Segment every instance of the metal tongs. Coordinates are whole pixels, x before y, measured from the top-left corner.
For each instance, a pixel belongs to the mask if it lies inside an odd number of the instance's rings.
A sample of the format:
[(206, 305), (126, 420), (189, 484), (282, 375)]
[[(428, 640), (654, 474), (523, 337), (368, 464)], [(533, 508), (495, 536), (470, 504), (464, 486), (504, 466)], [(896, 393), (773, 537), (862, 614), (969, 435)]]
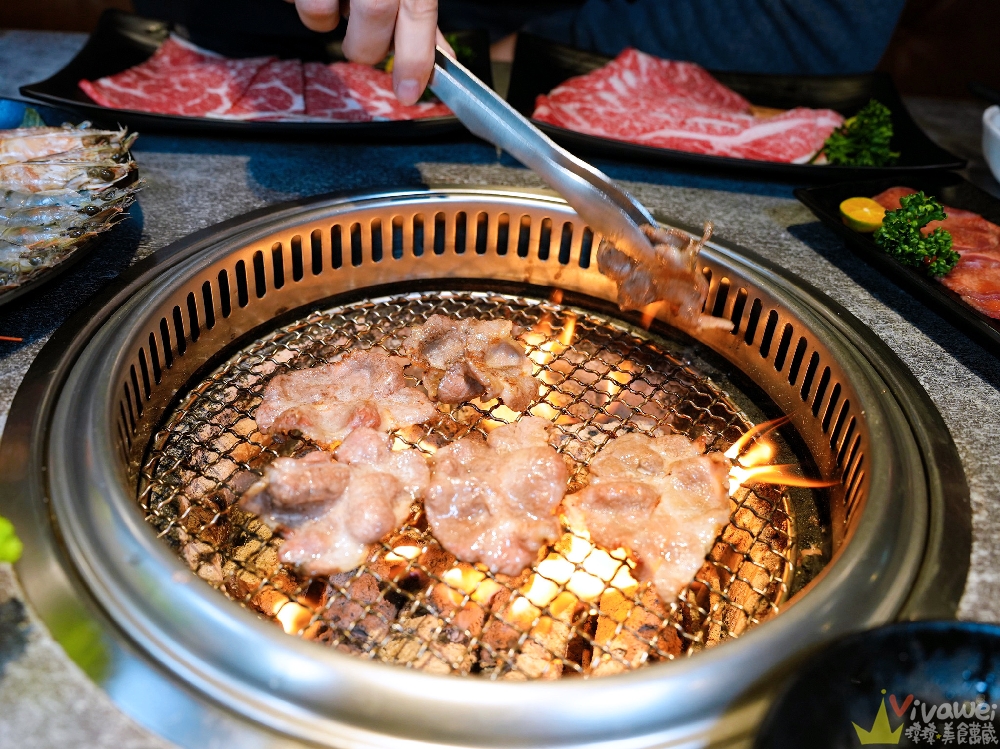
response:
[(452, 110), (459, 120), (474, 134), (503, 150), (536, 173), (551, 187), (558, 192), (594, 231), (639, 262), (655, 265), (658, 261), (652, 245), (640, 226), (656, 224), (650, 213), (628, 193), (616, 185), (609, 177), (556, 144), (462, 65), (437, 48), (436, 62), (429, 86), (433, 93)]

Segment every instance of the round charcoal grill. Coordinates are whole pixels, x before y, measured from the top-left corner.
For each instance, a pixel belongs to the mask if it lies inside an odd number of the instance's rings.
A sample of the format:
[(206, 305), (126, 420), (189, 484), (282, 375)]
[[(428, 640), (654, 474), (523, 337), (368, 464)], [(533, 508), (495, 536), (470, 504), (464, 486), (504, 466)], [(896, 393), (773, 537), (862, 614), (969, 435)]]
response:
[[(20, 570), (33, 603), (51, 620), (72, 601), (90, 606), (116, 665), (101, 680), (124, 708), (177, 742), (204, 746), (205, 736), (286, 746), (293, 739), (333, 746), (438, 745), (667, 746), (694, 740), (727, 743), (747, 736), (768, 696), (770, 677), (811, 647), (842, 632), (900, 617), (951, 615), (963, 584), (968, 552), (968, 495), (952, 443), (925, 395), (881, 344), (827, 300), (744, 251), (716, 242), (702, 252), (703, 271), (710, 281), (708, 308), (735, 324), (692, 341), (658, 320), (618, 313), (613, 284), (598, 273), (592, 256), (599, 241), (561, 200), (541, 192), (457, 189), (318, 199), (252, 214), (194, 236), (142, 270), (71, 336), (35, 366), (46, 374), (19, 394), (9, 424), (34, 424), (31, 434), (7, 427), (1, 464), (18, 518), (37, 536)], [(777, 461), (835, 482), (820, 490), (753, 484), (733, 491), (731, 519), (690, 584), (669, 602), (636, 581), (625, 552), (597, 547), (569, 531), (515, 579), (455, 560), (430, 536), (420, 507), (354, 571), (308, 579), (277, 559), (281, 538), (234, 503), (273, 458), (316, 449), (302, 439), (259, 434), (252, 416), (268, 379), (278, 373), (331, 361), (352, 349), (398, 349), (402, 329), (433, 314), (514, 320), (542, 387), (531, 413), (555, 423), (554, 444), (572, 466), (571, 490), (586, 484), (588, 462), (610, 439), (627, 432), (704, 436), (711, 450), (725, 450), (752, 426), (784, 413), (790, 422), (776, 432)], [(430, 453), (456, 439), (518, 418), (497, 402), (441, 406), (434, 421), (394, 433), (396, 445)], [(185, 727), (134, 692), (136, 673), (184, 706)]]

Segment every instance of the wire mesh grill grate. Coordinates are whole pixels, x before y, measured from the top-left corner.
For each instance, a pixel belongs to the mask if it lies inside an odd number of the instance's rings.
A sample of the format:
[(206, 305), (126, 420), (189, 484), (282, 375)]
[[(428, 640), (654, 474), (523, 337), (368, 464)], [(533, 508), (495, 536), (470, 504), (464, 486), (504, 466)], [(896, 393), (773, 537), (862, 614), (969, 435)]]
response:
[[(514, 320), (542, 384), (540, 400), (529, 411), (556, 424), (555, 446), (572, 464), (570, 492), (586, 484), (587, 464), (608, 440), (628, 431), (705, 436), (710, 449), (724, 450), (752, 424), (725, 394), (643, 332), (587, 312), (529, 298), (474, 292), (422, 292), (358, 302), (311, 314), (243, 348), (182, 397), (153, 439), (140, 476), (139, 500), (147, 519), (199, 576), (236, 601), (281, 625), (286, 632), (368, 658), (438, 673), (473, 674), (513, 680), (611, 674), (695, 652), (741, 633), (776, 613), (789, 594), (794, 544), (788, 497), (772, 486), (741, 489), (732, 499), (733, 513), (697, 575), (672, 603), (632, 576), (632, 564), (623, 551), (601, 549), (569, 531), (518, 577), (508, 577), (456, 560), (429, 535), (421, 506), (415, 505), (405, 525), (378, 545), (360, 568), (334, 576), (307, 578), (279, 562), (280, 537), (235, 503), (275, 456), (300, 455), (316, 448), (301, 440), (259, 434), (253, 415), (267, 381), (275, 374), (332, 361), (350, 349), (380, 347), (395, 353), (401, 330), (434, 314)], [(483, 433), (518, 416), (500, 404), (474, 402), (456, 407), (440, 406), (436, 420), (395, 432), (397, 446), (409, 445), (428, 453), (475, 430)]]

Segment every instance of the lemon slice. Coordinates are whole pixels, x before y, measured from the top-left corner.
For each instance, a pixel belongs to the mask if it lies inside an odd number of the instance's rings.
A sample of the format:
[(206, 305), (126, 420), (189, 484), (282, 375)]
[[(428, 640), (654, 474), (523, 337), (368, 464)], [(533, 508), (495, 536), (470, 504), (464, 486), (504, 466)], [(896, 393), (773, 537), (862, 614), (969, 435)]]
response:
[(843, 222), (853, 230), (864, 233), (870, 233), (881, 227), (886, 211), (882, 206), (872, 199), (863, 197), (854, 197), (842, 201), (839, 207)]

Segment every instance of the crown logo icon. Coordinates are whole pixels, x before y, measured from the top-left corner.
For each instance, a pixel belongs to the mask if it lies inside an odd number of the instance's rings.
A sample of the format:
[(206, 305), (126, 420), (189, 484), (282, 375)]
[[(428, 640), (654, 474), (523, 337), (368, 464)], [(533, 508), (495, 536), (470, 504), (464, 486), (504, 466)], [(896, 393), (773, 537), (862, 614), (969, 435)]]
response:
[(898, 745), (903, 728), (902, 724), (893, 732), (889, 723), (884, 698), (883, 698), (873, 725), (870, 731), (864, 729), (860, 726), (852, 722), (861, 744), (866, 745), (887, 744)]

